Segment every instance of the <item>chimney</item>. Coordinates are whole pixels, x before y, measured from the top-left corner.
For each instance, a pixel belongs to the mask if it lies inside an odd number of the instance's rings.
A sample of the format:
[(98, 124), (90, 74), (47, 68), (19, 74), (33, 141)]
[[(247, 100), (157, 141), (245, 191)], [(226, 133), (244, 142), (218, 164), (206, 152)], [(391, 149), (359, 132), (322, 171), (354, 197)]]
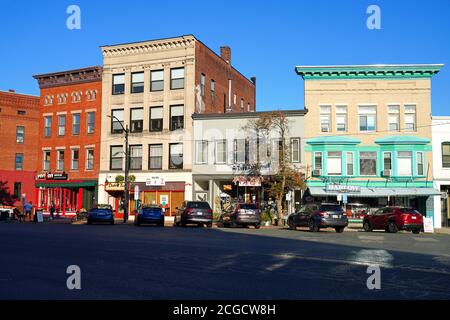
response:
[(220, 47), (220, 52), (221, 56), (227, 63), (231, 65), (231, 48), (228, 46), (224, 46)]
[(15, 90), (13, 89), (9, 89), (8, 92), (13, 93), (15, 93)]

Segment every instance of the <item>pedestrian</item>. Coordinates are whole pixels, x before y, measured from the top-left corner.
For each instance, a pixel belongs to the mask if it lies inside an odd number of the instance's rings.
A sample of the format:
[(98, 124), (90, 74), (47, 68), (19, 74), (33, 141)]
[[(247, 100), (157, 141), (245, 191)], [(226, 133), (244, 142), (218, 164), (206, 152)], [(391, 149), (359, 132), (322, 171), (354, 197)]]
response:
[(31, 221), (32, 215), (33, 206), (31, 201), (27, 203), (26, 203), (24, 207), (25, 215), (25, 219), (24, 219), (25, 221), (27, 216), (29, 217), (29, 221)]
[(50, 208), (50, 216), (52, 221), (54, 218), (54, 214), (56, 210), (56, 207), (54, 201), (52, 201)]

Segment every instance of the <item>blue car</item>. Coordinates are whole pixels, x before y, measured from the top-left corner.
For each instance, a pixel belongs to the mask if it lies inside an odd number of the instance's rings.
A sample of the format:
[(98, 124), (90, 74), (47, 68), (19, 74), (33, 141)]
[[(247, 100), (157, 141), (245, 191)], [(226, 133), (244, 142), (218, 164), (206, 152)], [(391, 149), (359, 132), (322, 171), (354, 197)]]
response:
[(114, 225), (115, 221), (114, 220), (114, 213), (112, 209), (112, 206), (108, 204), (100, 204), (95, 206), (88, 211), (88, 215), (87, 224), (91, 224), (94, 222), (107, 222), (111, 224), (112, 225)]
[(164, 212), (162, 208), (160, 206), (156, 205), (142, 205), (136, 214), (134, 223), (138, 226), (142, 224), (155, 224), (161, 227), (164, 227)]

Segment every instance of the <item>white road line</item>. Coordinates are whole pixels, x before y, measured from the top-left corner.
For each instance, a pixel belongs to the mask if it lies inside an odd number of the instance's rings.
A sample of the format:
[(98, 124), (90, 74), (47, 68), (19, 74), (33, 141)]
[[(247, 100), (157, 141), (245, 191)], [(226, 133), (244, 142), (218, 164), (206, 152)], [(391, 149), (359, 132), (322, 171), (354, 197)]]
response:
[(439, 242), (439, 240), (432, 238), (425, 238), (413, 237), (413, 239), (419, 242)]

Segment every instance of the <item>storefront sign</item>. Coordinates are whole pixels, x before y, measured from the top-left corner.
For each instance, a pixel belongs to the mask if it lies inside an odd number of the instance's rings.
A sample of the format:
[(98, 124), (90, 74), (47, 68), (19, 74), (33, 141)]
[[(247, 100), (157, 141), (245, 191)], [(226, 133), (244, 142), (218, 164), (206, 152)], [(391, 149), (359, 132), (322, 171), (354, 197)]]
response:
[(223, 185), (223, 190), (226, 191), (231, 191), (232, 189), (232, 185)]
[(63, 172), (64, 173), (54, 173), (48, 172), (46, 173), (42, 173), (36, 176), (36, 180), (68, 180), (68, 174)]
[(164, 186), (166, 185), (164, 177), (155, 176), (146, 179), (146, 186)]
[(424, 228), (424, 232), (427, 233), (434, 233), (433, 218), (431, 217), (424, 217), (423, 220)]
[(360, 193), (361, 191), (361, 187), (359, 186), (344, 185), (334, 184), (329, 184), (328, 186), (327, 184), (326, 191), (329, 192), (333, 192), (352, 193)]
[(125, 186), (124, 182), (110, 182), (105, 185), (105, 191), (124, 191), (125, 187)]
[(236, 177), (233, 179), (233, 183), (236, 184), (237, 184), (241, 187), (260, 187), (262, 183), (262, 178), (260, 177)]

